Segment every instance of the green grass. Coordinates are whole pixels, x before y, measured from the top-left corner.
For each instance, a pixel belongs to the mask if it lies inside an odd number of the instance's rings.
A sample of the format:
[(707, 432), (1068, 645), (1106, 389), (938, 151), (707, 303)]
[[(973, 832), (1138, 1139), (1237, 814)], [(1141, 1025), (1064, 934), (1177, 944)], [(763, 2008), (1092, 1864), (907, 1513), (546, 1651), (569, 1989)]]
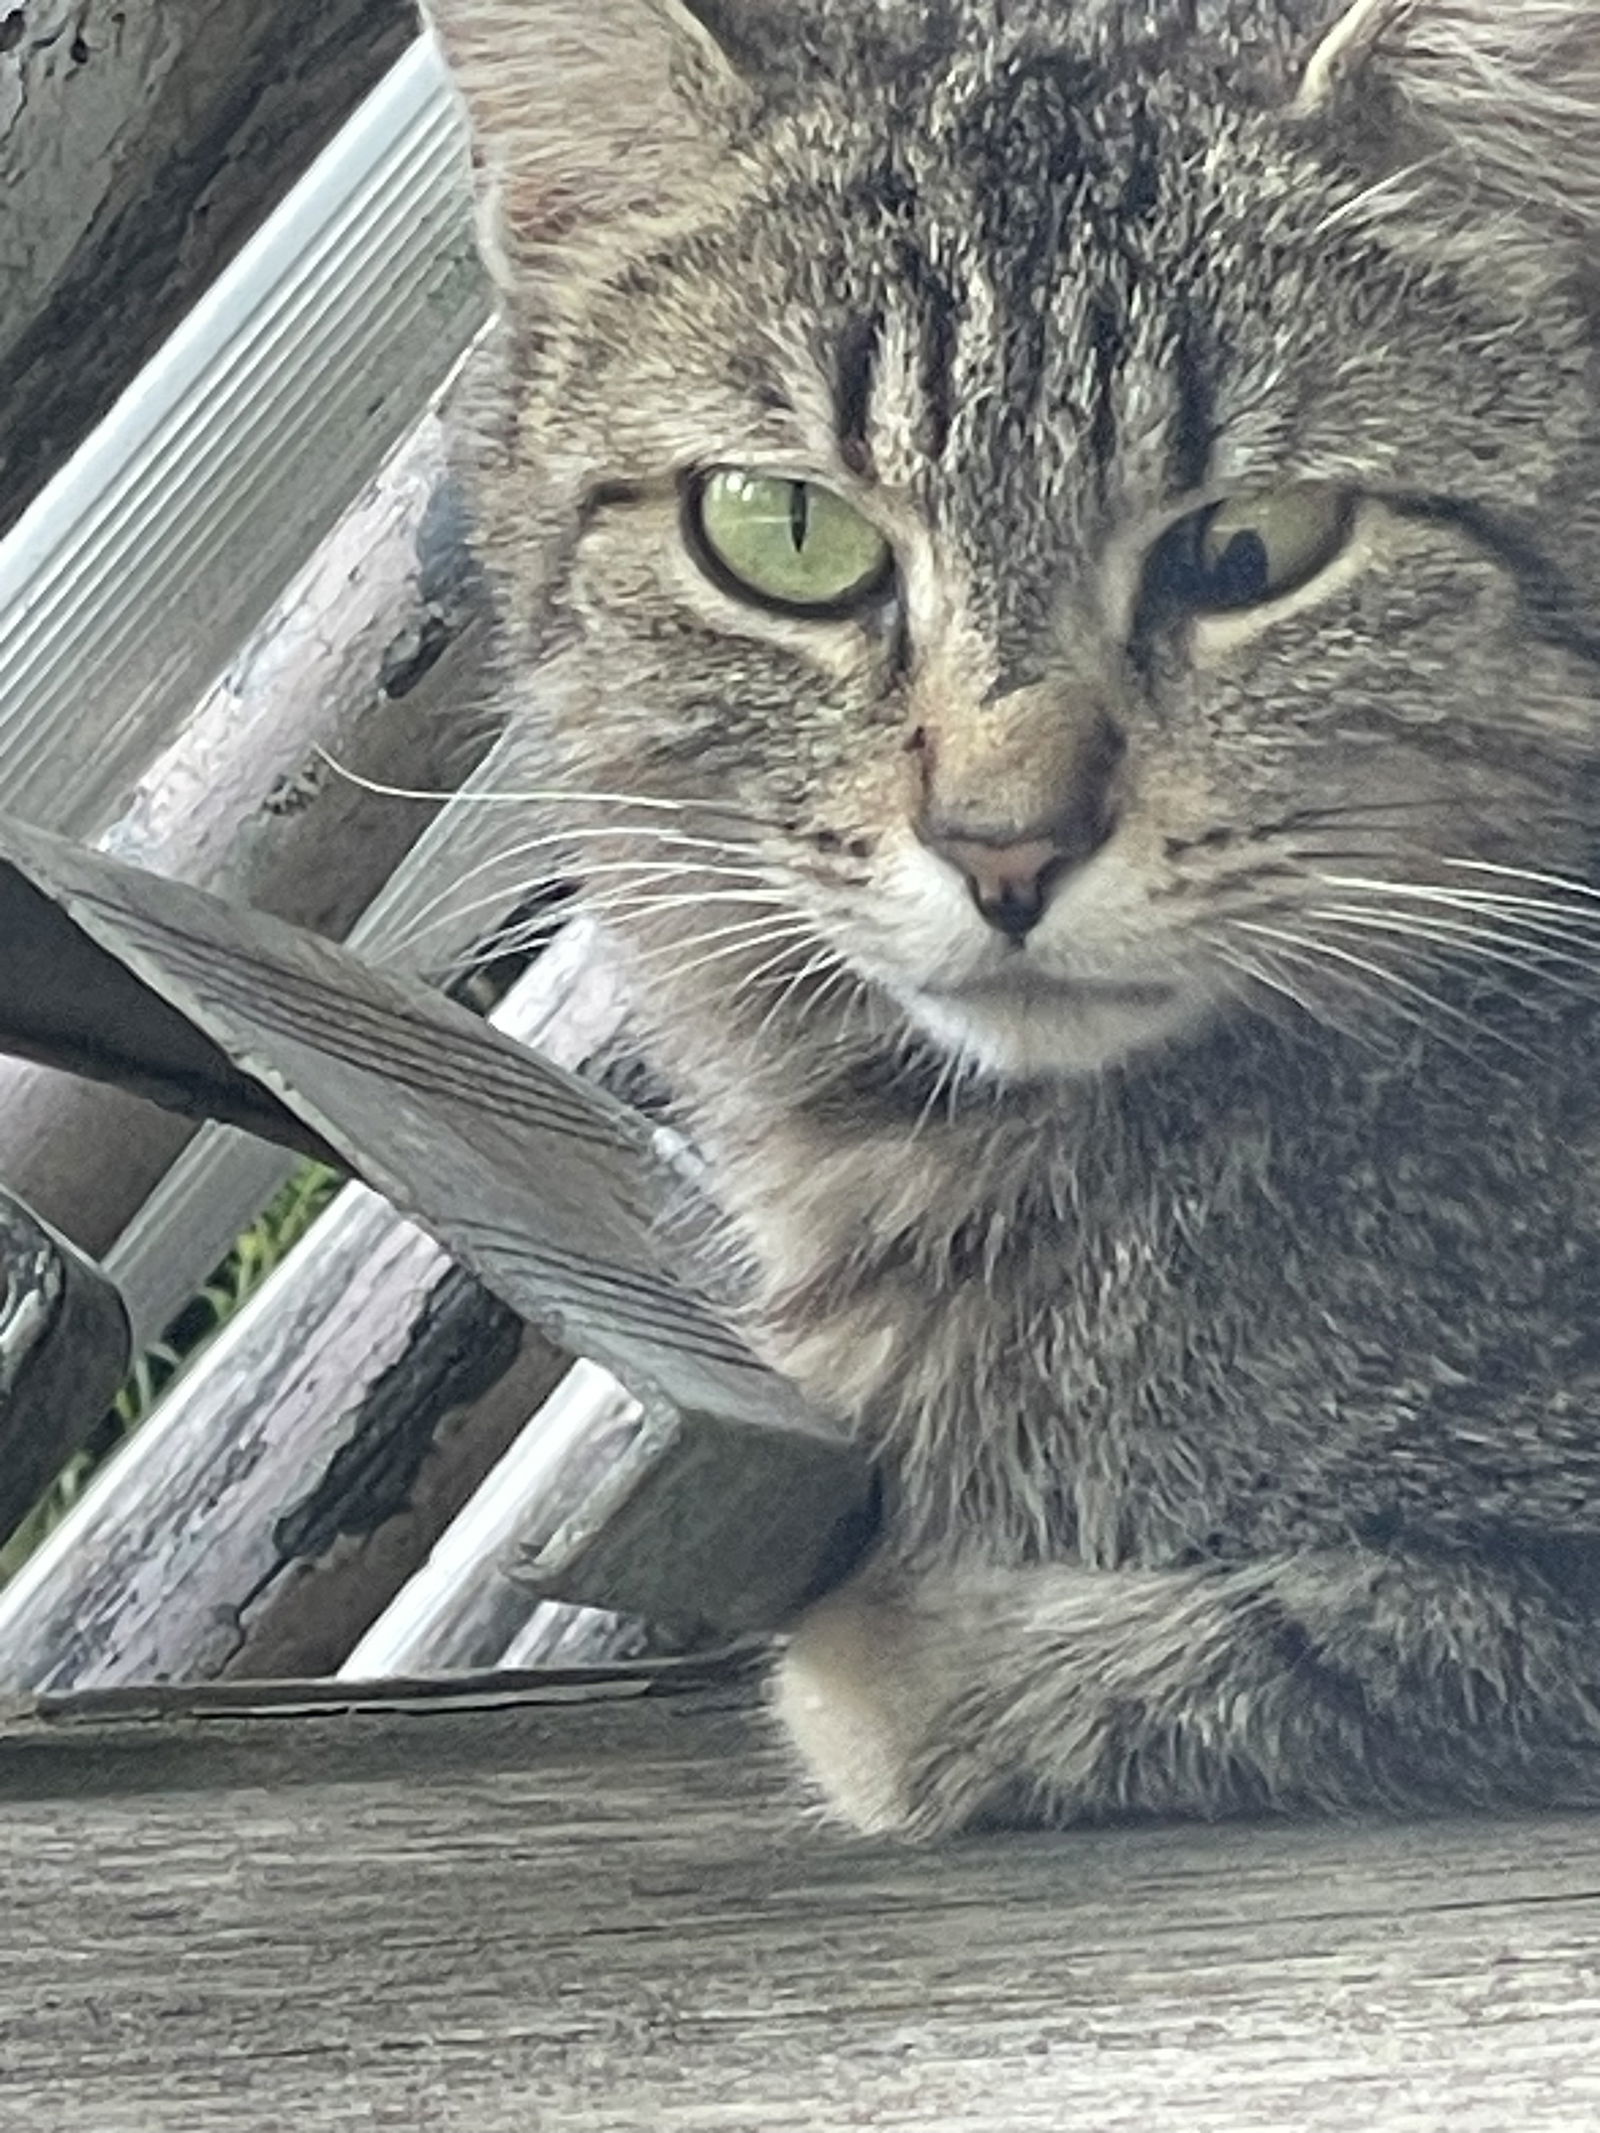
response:
[(317, 1163), (306, 1163), (296, 1172), (158, 1341), (137, 1358), (111, 1409), (0, 1550), (0, 1586), (10, 1579), (75, 1504), (101, 1466), (140, 1427), (169, 1388), (305, 1236), (344, 1182), (338, 1171)]

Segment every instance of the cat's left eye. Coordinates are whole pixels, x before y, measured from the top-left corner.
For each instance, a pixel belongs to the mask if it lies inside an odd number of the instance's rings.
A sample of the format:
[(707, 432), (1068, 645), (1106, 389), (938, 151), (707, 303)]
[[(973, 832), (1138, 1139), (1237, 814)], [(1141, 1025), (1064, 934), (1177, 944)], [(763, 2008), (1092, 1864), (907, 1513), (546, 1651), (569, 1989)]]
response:
[(1347, 544), (1354, 516), (1354, 500), (1348, 491), (1320, 484), (1304, 483), (1230, 497), (1171, 525), (1151, 553), (1146, 570), (1147, 590), (1166, 606), (1199, 614), (1236, 612), (1277, 600), (1305, 585), (1327, 568)]
[(778, 610), (821, 617), (851, 612), (878, 595), (889, 580), (893, 555), (881, 532), (835, 492), (816, 482), (736, 468), (721, 468), (697, 479), (686, 498), (692, 548), (714, 576), (745, 597)]

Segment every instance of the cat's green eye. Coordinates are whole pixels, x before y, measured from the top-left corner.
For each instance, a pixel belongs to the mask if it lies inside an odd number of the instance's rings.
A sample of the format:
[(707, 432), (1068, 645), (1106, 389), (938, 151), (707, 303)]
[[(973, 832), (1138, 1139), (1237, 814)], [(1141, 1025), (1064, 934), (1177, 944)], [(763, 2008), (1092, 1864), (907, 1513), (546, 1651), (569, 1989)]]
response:
[(819, 616), (849, 611), (876, 595), (887, 581), (892, 561), (889, 545), (875, 527), (839, 495), (816, 482), (734, 468), (715, 470), (696, 483), (687, 502), (695, 544), (716, 575), (738, 592), (776, 609)]
[(1170, 604), (1199, 613), (1232, 613), (1276, 600), (1310, 582), (1336, 558), (1348, 540), (1354, 514), (1353, 499), (1347, 491), (1320, 484), (1305, 483), (1232, 497), (1178, 522), (1160, 541), (1151, 558), (1152, 588)]

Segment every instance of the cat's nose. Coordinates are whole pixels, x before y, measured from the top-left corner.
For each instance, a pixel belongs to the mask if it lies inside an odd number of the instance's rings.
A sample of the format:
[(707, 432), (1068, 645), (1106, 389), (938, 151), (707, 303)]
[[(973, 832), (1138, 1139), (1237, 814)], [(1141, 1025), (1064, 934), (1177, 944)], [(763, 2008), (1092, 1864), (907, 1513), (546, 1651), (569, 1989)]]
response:
[(963, 875), (979, 912), (988, 924), (1012, 940), (1021, 941), (1043, 917), (1053, 884), (1072, 865), (1075, 855), (1066, 839), (1051, 834), (1018, 837), (941, 833), (935, 824), (923, 831), (927, 844)]
[[(1115, 833), (1122, 803), (1121, 769), (1127, 748), (1121, 729), (1101, 715), (1064, 719), (1057, 691), (1023, 690), (1002, 702), (1012, 710), (998, 741), (984, 729), (976, 730), (960, 753), (961, 733), (941, 735), (920, 725), (906, 745), (918, 762), (923, 790), (914, 828), (921, 841), (963, 877), (979, 913), (992, 928), (1019, 944), (1043, 919), (1056, 884), (1099, 852)], [(1034, 711), (1047, 719), (1042, 757)]]

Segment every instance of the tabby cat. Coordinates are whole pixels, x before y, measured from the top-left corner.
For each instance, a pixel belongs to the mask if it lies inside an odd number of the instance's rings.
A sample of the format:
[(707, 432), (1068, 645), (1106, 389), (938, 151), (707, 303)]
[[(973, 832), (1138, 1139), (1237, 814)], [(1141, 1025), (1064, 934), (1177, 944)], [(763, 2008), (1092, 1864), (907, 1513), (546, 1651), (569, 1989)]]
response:
[(474, 127), (486, 255), (501, 289), (497, 399), (481, 446), (481, 530), (504, 606), (504, 710), (541, 801), (521, 837), (532, 869), (579, 873), (713, 1182), (762, 1352), (882, 1454), (888, 1513), (877, 1555), (796, 1625), (775, 1679), (780, 1717), (833, 1809), (860, 1827), (913, 1834), (1116, 1815), (1600, 1798), (1600, 854), (1600, 426), (1593, 317), (1600, 243), (1600, 6), (1564, 0), (431, 0)]

